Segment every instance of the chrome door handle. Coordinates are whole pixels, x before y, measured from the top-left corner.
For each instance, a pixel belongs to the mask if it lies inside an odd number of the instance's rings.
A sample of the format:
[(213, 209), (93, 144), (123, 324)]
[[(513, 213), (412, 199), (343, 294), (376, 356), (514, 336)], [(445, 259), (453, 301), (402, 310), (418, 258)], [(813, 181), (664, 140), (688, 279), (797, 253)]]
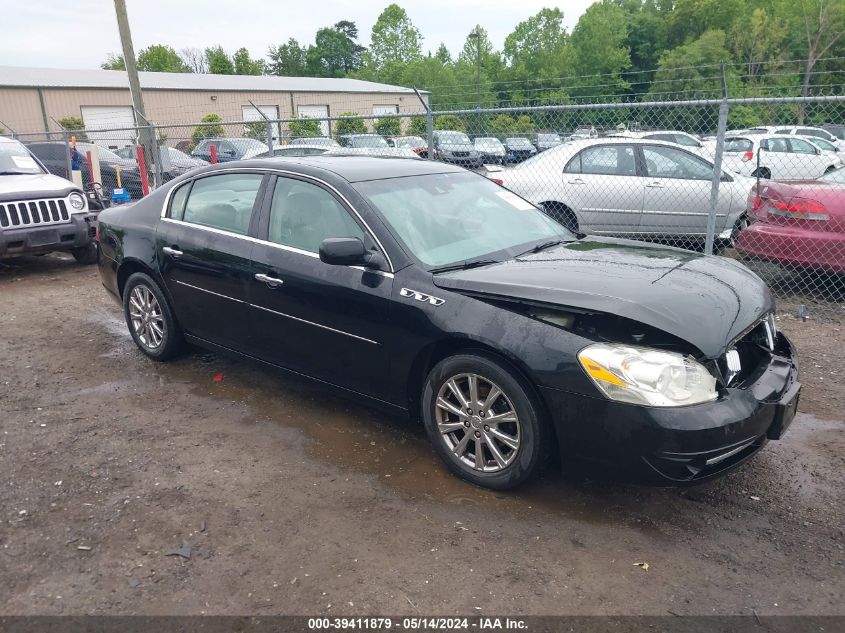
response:
[(163, 253), (172, 257), (177, 258), (183, 255), (183, 252), (171, 247), (166, 246), (162, 248)]
[(578, 178), (576, 179), (572, 179), (568, 181), (567, 180), (568, 184), (585, 184), (585, 180), (584, 182), (583, 179)]
[(255, 273), (254, 278), (258, 281), (265, 283), (272, 288), (280, 286), (284, 283), (283, 280), (260, 273)]
[(646, 185), (646, 187), (655, 188), (665, 188), (665, 185), (657, 181), (655, 181)]

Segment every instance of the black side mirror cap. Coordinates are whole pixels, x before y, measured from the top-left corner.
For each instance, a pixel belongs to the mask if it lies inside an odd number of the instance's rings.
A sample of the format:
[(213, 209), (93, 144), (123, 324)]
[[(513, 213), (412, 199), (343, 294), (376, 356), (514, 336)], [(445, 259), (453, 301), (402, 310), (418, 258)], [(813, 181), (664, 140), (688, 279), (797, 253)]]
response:
[(321, 261), (328, 264), (344, 266), (365, 265), (367, 252), (365, 247), (360, 238), (354, 237), (342, 237), (340, 238), (327, 238), (322, 241), (319, 248), (319, 254)]

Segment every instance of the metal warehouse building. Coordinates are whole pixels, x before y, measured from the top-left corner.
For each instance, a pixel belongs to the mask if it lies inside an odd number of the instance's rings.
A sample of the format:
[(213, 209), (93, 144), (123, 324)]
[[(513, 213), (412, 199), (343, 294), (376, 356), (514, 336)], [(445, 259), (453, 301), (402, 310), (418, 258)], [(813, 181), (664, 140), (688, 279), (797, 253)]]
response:
[[(205, 114), (216, 113), (225, 121), (250, 121), (262, 119), (253, 104), (269, 119), (306, 117), (320, 119), (350, 112), (369, 117), (390, 113), (419, 112), (423, 107), (413, 89), (347, 78), (327, 78), (225, 75), (141, 72), (140, 77), (147, 118), (157, 126), (196, 124)], [(60, 131), (57, 121), (66, 116), (81, 117), (87, 130), (125, 128), (136, 126), (126, 71), (53, 69), (0, 66), (0, 126), (9, 132), (26, 133)], [(327, 135), (330, 131), (330, 122), (325, 120), (320, 123)], [(235, 137), (241, 134), (233, 128), (226, 133)]]

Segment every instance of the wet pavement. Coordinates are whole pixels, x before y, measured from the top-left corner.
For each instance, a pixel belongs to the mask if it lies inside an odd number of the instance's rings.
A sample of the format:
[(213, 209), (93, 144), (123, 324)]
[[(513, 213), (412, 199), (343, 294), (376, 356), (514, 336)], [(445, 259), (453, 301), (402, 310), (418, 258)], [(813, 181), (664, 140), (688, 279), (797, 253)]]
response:
[[(115, 304), (104, 294), (94, 269), (55, 257), (30, 259), (0, 271), (0, 455), (3, 477), (0, 495), (0, 613), (144, 613), (543, 614), (672, 613), (845, 614), (845, 439), (842, 420), (828, 414), (845, 391), (824, 391), (825, 407), (816, 410), (807, 398), (784, 441), (771, 443), (744, 468), (708, 485), (681, 490), (639, 487), (602, 477), (579, 467), (552, 467), (538, 481), (511, 493), (496, 493), (473, 487), (451, 476), (432, 453), (420, 426), (332, 395), (324, 389), (251, 364), (197, 350), (168, 364), (152, 363), (135, 349)], [(167, 556), (168, 550), (188, 546), (192, 557)]]

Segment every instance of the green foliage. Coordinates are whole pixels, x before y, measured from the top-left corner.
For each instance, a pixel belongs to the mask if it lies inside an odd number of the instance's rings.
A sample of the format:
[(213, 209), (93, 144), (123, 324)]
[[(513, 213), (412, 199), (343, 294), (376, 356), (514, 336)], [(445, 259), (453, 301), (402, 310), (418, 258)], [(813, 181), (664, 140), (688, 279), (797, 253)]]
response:
[(137, 58), (137, 66), (139, 71), (180, 73), (185, 72), (191, 72), (191, 70), (174, 49), (169, 46), (160, 44), (156, 44), (148, 47), (140, 51)]
[(445, 115), (437, 116), (434, 120), (434, 129), (439, 130), (445, 130), (466, 131), (466, 126), (463, 120), (456, 115), (447, 114)]
[(251, 138), (266, 143), (267, 141), (268, 123), (264, 120), (249, 122), (244, 125), (244, 137)]
[(374, 129), (376, 133), (386, 137), (399, 136), (401, 133), (401, 122), (399, 118), (380, 118), (374, 125)]
[(629, 87), (620, 74), (631, 66), (630, 49), (627, 45), (627, 21), (623, 10), (611, 4), (596, 3), (590, 6), (579, 20), (570, 38), (570, 44), (574, 51), (573, 67), (575, 74), (581, 77), (575, 92), (580, 95), (617, 95)]
[(340, 117), (356, 117), (354, 118), (342, 118), (336, 121), (335, 122), (335, 132), (337, 136), (348, 134), (361, 134), (367, 132), (367, 127), (363, 119), (356, 112), (345, 112), (340, 114)]
[(87, 141), (88, 139), (87, 135), (84, 129), (85, 127), (84, 121), (80, 117), (72, 116), (67, 116), (59, 119), (59, 124), (66, 130), (76, 137), (78, 141)]
[(409, 127), (408, 128), (408, 134), (420, 136), (426, 139), (427, 133), (427, 117), (423, 116), (419, 116), (411, 118)]
[(221, 74), (228, 75), (235, 74), (235, 67), (233, 61), (220, 45), (204, 49), (208, 72), (212, 74)]
[(317, 31), (314, 46), (309, 47), (306, 58), (309, 75), (324, 77), (342, 77), (354, 67), (353, 50), (353, 42), (343, 33), (333, 28), (323, 28)]
[(235, 52), (232, 58), (232, 62), (234, 74), (239, 75), (260, 75), (264, 74), (265, 68), (265, 61), (251, 58), (249, 52), (246, 48), (242, 47)]
[(126, 70), (125, 63), (123, 56), (110, 53), (107, 58), (105, 62), (102, 63), (100, 67), (105, 70)]
[(387, 83), (395, 83), (401, 77), (406, 65), (421, 58), (422, 54), (421, 44), (422, 36), (418, 29), (414, 26), (405, 10), (396, 4), (390, 4), (379, 16), (372, 30), (370, 48), (364, 56), (364, 76), (378, 76)]
[(223, 119), (218, 115), (214, 113), (210, 113), (200, 118), (200, 123), (208, 124), (210, 125), (200, 125), (195, 127), (191, 135), (191, 139), (194, 145), (198, 144), (202, 140), (208, 138), (222, 137), (225, 133), (225, 129), (221, 124)]
[(315, 137), (323, 135), (319, 120), (310, 118), (301, 117), (297, 120), (289, 122), (289, 128), (290, 136), (294, 138), (307, 137)]
[(513, 117), (505, 114), (498, 114), (489, 121), (488, 128), (492, 134), (501, 137), (515, 133), (516, 129), (516, 122)]
[(274, 47), (270, 47), (268, 54), (270, 60), (266, 68), (268, 74), (280, 76), (305, 76), (307, 60), (307, 51), (305, 47), (301, 46), (295, 38), (290, 38), (287, 43)]

